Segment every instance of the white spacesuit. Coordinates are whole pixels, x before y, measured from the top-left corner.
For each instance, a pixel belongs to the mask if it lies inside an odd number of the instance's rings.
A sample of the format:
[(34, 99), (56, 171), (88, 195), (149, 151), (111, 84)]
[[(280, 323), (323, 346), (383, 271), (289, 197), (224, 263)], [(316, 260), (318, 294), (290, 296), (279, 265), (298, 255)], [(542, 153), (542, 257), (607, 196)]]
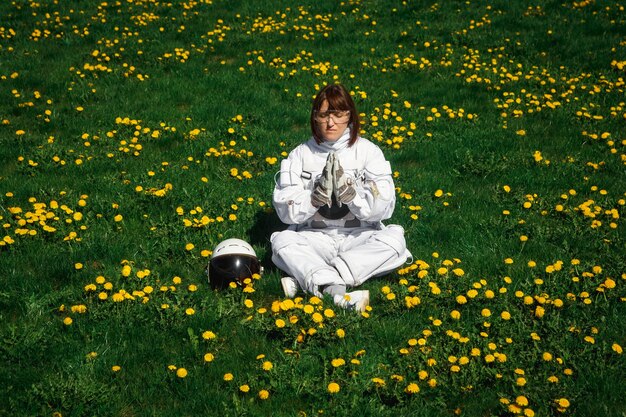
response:
[[(403, 227), (396, 225), (383, 225), (382, 221), (391, 217), (395, 204), (395, 191), (390, 164), (379, 147), (366, 139), (360, 137), (352, 146), (348, 146), (350, 127), (336, 142), (325, 141), (318, 144), (313, 138), (295, 148), (281, 164), (273, 195), (273, 203), (279, 217), (285, 223), (290, 225), (287, 230), (273, 233), (271, 237), (272, 259), (276, 266), (295, 279), (299, 287), (320, 297), (326, 288), (342, 288), (358, 286), (371, 277), (387, 273), (401, 266), (411, 255), (406, 246)], [(342, 168), (348, 182), (357, 193), (349, 203), (337, 203), (334, 197), (332, 206), (315, 207), (312, 202), (312, 194), (328, 160), (334, 158)]]

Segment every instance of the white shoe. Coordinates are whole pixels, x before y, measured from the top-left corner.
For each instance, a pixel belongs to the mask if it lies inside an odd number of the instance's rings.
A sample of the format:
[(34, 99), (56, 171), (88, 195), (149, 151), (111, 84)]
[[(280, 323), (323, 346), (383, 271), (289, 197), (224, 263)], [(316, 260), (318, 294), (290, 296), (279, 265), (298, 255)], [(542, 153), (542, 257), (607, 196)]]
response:
[(281, 278), (281, 284), (286, 298), (292, 299), (294, 298), (298, 291), (299, 287), (298, 283), (296, 279), (292, 277), (285, 277)]
[(360, 312), (365, 312), (367, 307), (369, 304), (369, 290), (361, 290), (347, 293), (344, 295), (337, 295), (333, 298), (336, 305), (347, 310), (354, 310)]

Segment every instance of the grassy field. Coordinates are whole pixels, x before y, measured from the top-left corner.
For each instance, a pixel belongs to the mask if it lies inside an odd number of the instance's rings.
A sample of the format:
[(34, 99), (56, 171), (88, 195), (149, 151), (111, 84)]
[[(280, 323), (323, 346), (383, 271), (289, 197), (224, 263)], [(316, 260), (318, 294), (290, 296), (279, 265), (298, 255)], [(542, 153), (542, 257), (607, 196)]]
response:
[[(626, 416), (626, 225), (626, 10), (619, 0), (544, 1), (530, 2), (489, 1), (305, 0), (299, 1), (12, 0), (0, 2), (0, 373), (0, 414), (10, 416), (555, 416)], [(365, 283), (372, 295), (370, 311), (361, 315), (336, 309), (328, 299), (283, 299), (278, 272), (270, 261), (270, 233), (283, 228), (271, 206), (271, 194), (280, 159), (311, 134), (308, 124), (311, 99), (321, 85), (339, 81), (349, 88), (364, 119), (364, 136), (379, 144), (395, 170), (398, 204), (390, 223), (403, 225), (414, 261), (392, 274)], [(266, 271), (245, 285), (222, 292), (211, 292), (204, 270), (215, 244), (233, 236), (252, 243)]]

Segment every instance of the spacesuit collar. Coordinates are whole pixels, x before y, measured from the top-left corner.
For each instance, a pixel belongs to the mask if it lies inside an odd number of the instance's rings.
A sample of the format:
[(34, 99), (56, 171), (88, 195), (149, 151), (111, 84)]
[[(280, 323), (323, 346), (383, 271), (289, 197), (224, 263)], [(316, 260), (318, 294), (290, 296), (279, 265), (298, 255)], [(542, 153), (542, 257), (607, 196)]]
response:
[(327, 152), (336, 151), (347, 148), (349, 144), (350, 136), (350, 131), (351, 131), (350, 127), (347, 127), (343, 134), (338, 140), (333, 142), (329, 141), (324, 141), (318, 145), (322, 148)]

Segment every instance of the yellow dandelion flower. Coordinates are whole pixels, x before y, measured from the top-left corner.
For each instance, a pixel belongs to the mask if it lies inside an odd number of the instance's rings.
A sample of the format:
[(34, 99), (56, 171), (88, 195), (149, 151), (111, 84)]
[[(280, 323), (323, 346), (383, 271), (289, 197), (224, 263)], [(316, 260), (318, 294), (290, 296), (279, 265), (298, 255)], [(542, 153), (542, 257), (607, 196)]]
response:
[(381, 387), (385, 386), (386, 384), (385, 380), (381, 378), (377, 377), (375, 377), (370, 380), (376, 385), (376, 386)]
[(259, 391), (258, 395), (259, 399), (264, 400), (268, 399), (270, 394), (269, 395), (269, 391), (263, 389)]
[(177, 377), (181, 378), (185, 378), (188, 374), (188, 371), (184, 368), (178, 368), (176, 372)]
[(202, 334), (203, 339), (207, 340), (211, 340), (216, 338), (216, 334), (214, 332), (207, 330), (208, 331), (204, 331)]
[(560, 398), (555, 400), (559, 407), (564, 408), (568, 408), (570, 405), (570, 401), (565, 398)]
[(405, 392), (409, 394), (414, 394), (419, 393), (420, 389), (418, 385), (415, 383), (411, 383), (405, 388)]
[(465, 273), (463, 269), (459, 268), (456, 268), (452, 270), (453, 274), (459, 277), (464, 276)]
[(128, 265), (124, 265), (121, 272), (122, 276), (127, 277), (129, 277), (131, 273), (131, 267)]
[(331, 365), (336, 368), (343, 366), (346, 363), (344, 359), (342, 358), (336, 358), (331, 361)]
[(327, 391), (332, 394), (337, 393), (340, 391), (340, 385), (335, 382), (330, 382), (327, 387)]
[(309, 303), (313, 305), (318, 305), (322, 303), (322, 300), (318, 297), (314, 296), (309, 299)]
[(545, 314), (545, 310), (543, 307), (539, 306), (537, 306), (534, 313), (535, 317), (540, 318), (542, 318)]

